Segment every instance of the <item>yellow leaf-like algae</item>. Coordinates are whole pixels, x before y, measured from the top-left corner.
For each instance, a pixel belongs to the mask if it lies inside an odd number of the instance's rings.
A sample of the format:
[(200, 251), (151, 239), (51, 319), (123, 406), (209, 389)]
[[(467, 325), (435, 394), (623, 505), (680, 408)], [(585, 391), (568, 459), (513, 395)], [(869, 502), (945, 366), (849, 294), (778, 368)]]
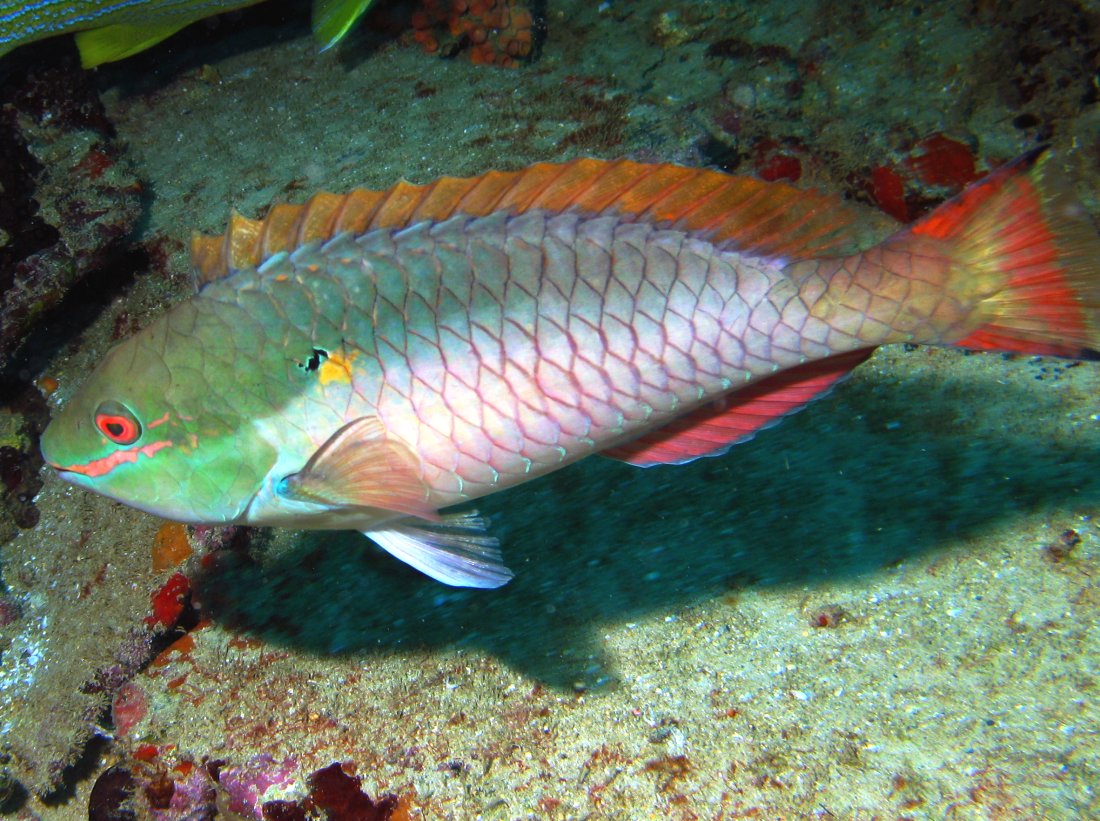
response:
[[(121, 4), (112, 0), (42, 0), (32, 3), (3, 0), (0, 4), (0, 57), (19, 46), (53, 36), (74, 33), (85, 69), (120, 60), (150, 48), (187, 26), (201, 19), (256, 4), (263, 0), (145, 0), (135, 3)], [(325, 50), (335, 45), (370, 7), (374, 0), (316, 0), (313, 12), (314, 33)]]

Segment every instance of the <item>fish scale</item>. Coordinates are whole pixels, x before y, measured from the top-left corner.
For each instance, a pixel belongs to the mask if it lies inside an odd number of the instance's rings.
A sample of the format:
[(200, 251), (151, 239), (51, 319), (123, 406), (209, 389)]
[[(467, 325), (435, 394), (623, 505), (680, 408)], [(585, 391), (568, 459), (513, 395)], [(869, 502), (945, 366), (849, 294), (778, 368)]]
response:
[(900, 341), (1090, 358), (1100, 346), (1100, 240), (1048, 158), (1035, 153), (994, 173), (916, 224), (865, 250), (854, 249), (847, 209), (825, 196), (702, 170), (590, 160), (343, 195), (320, 194), (302, 206), (276, 206), (262, 222), (234, 216), (224, 237), (194, 239), (193, 258), (202, 286), (197, 295), (112, 351), (42, 438), (43, 455), (68, 480), (164, 516), (190, 521), (359, 529), (396, 557), (448, 584), (494, 587), (511, 577), (480, 518), (443, 509), (515, 485), (596, 452), (640, 466), (677, 463), (720, 454), (824, 394), (882, 344)]
[[(340, 405), (341, 422), (376, 413), (392, 436), (408, 444), (420, 458), (437, 507), (473, 498), (573, 460), (637, 432), (639, 425), (660, 423), (752, 377), (765, 375), (802, 357), (796, 349), (776, 361), (772, 358), (771, 333), (784, 317), (789, 328), (806, 312), (796, 299), (784, 299), (785, 316), (768, 300), (778, 284), (790, 283), (781, 265), (747, 258), (677, 232), (605, 217), (593, 219), (536, 213), (453, 219), (440, 224), (374, 232), (357, 239), (345, 235), (320, 246), (315, 244), (266, 263), (247, 288), (230, 281), (208, 294), (211, 301), (248, 302), (245, 313), (254, 317), (264, 313), (254, 302), (268, 292), (265, 332), (269, 334), (278, 317), (294, 326), (272, 350), (283, 359), (285, 350), (321, 348), (353, 357), (351, 397)], [(356, 300), (338, 303), (341, 314), (331, 322), (307, 294), (341, 290), (320, 284), (337, 278), (347, 292), (356, 286)], [(288, 426), (276, 446), (282, 451), (319, 446), (325, 437)], [(320, 383), (295, 401), (334, 400)], [(734, 334), (739, 319), (755, 331), (744, 340)], [(475, 362), (474, 373), (447, 366), (450, 362)], [(332, 421), (320, 419), (312, 429), (327, 433)]]

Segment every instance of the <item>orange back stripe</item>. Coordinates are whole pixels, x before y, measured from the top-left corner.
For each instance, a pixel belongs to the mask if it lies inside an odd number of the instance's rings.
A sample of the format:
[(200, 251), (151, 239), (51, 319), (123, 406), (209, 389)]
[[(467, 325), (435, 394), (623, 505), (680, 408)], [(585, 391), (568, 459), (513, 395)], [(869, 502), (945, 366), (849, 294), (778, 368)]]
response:
[(807, 257), (846, 253), (852, 250), (851, 226), (860, 216), (836, 197), (781, 184), (667, 164), (642, 164), (627, 160), (578, 159), (562, 164), (543, 163), (515, 172), (492, 171), (478, 177), (462, 178), (445, 177), (423, 186), (400, 182), (385, 191), (355, 190), (345, 195), (319, 193), (302, 205), (275, 205), (264, 220), (250, 220), (234, 213), (224, 236), (193, 236), (192, 259), (200, 284), (221, 278), (237, 270), (257, 266), (272, 255), (344, 233), (360, 234), (378, 228), (399, 228), (424, 221), (441, 221), (460, 213), (478, 217), (504, 210), (520, 213), (537, 209), (553, 212), (578, 211), (587, 215), (614, 214), (631, 221), (649, 221), (703, 236), (761, 256)]

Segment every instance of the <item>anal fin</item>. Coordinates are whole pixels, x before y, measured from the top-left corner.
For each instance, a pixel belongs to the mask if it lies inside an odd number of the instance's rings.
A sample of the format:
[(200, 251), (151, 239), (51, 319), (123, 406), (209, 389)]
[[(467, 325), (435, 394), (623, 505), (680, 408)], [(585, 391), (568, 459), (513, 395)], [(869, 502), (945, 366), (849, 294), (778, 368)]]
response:
[(734, 445), (752, 438), (757, 432), (778, 423), (783, 418), (802, 409), (812, 401), (824, 395), (874, 352), (872, 348), (841, 354), (790, 368), (768, 377), (627, 443), (603, 451), (602, 455), (642, 467), (664, 464), (682, 464), (700, 457), (721, 455)]
[(390, 525), (383, 529), (364, 531), (365, 535), (392, 555), (436, 580), (448, 585), (489, 589), (500, 587), (511, 579), (514, 574), (503, 564), (498, 540), (484, 533), (486, 522), (475, 512), (445, 515), (438, 524), (406, 524)]

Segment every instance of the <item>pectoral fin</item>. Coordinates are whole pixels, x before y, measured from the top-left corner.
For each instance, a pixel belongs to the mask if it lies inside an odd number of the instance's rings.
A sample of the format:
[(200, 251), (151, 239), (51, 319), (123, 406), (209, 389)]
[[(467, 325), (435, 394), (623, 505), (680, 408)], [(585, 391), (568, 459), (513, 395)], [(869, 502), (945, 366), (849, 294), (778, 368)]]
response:
[(482, 588), (497, 588), (508, 582), (514, 574), (503, 564), (497, 540), (484, 534), (485, 521), (474, 512), (444, 516), (438, 525), (422, 525), (412, 524), (392, 526), (381, 530), (364, 531), (364, 535), (371, 539), (392, 555), (444, 584), (455, 586)]
[(429, 520), (438, 520), (439, 516), (428, 500), (429, 492), (420, 475), (418, 458), (402, 443), (387, 438), (381, 423), (376, 417), (362, 417), (349, 423), (339, 430), (315, 452), (300, 472), (286, 476), (278, 485), (278, 494), (287, 499), (325, 505), (334, 509), (369, 508), (406, 514)]

